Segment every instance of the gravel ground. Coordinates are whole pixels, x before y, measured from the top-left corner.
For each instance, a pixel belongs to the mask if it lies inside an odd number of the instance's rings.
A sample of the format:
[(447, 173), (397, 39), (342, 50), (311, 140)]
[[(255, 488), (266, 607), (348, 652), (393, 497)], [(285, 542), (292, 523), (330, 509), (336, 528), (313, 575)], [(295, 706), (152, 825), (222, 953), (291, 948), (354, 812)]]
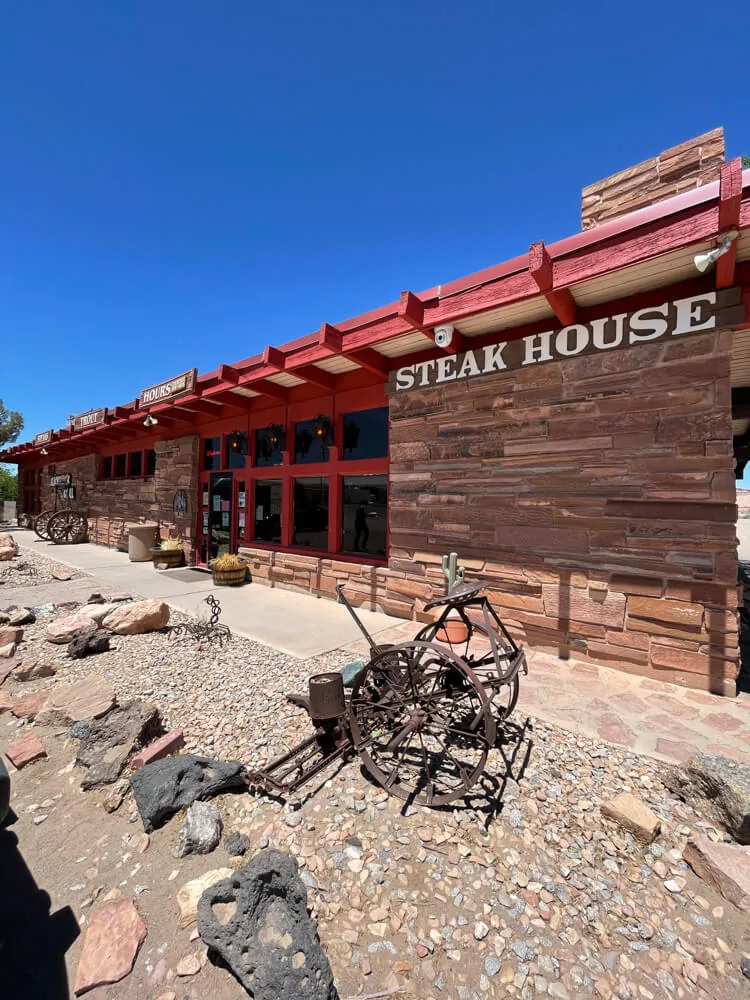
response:
[[(725, 836), (668, 793), (661, 780), (663, 764), (611, 745), (576, 736), (540, 722), (520, 718), (505, 727), (503, 748), (492, 752), (485, 780), (466, 807), (436, 811), (404, 806), (368, 781), (355, 760), (334, 771), (318, 790), (313, 782), (299, 802), (283, 804), (251, 795), (219, 797), (226, 829), (247, 832), (253, 851), (271, 844), (297, 856), (342, 996), (403, 988), (408, 997), (521, 997), (683, 998), (704, 994), (718, 1000), (748, 998), (750, 987), (738, 968), (750, 937), (750, 918), (724, 901), (686, 867), (681, 854), (688, 837), (700, 831), (717, 840)], [(58, 668), (57, 678), (15, 686), (14, 695), (97, 674), (112, 680), (121, 702), (137, 696), (156, 702), (168, 726), (184, 728), (188, 749), (260, 765), (310, 732), (305, 716), (282, 700), (287, 691), (305, 691), (309, 674), (341, 665), (337, 656), (300, 661), (236, 635), (224, 647), (171, 638), (168, 632), (113, 638), (112, 651), (75, 662), (43, 638), (49, 614), (27, 627), (22, 650), (50, 659)], [(600, 816), (599, 805), (622, 791), (632, 791), (662, 817), (662, 833), (648, 849)], [(180, 882), (149, 885), (148, 864), (137, 877), (152, 892), (175, 894)], [(159, 833), (166, 849), (176, 837), (179, 819)], [(222, 849), (204, 859), (206, 869), (227, 863)], [(121, 816), (137, 821), (131, 802), (125, 804)], [(187, 619), (173, 613), (173, 625)], [(22, 556), (36, 565), (39, 556)]]

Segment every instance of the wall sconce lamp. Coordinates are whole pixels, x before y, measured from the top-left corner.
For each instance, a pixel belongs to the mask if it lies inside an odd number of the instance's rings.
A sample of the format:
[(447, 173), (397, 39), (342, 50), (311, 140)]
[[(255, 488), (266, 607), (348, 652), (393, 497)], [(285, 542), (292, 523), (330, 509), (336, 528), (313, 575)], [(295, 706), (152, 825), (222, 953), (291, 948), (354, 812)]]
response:
[(324, 415), (318, 415), (313, 419), (312, 424), (314, 433), (317, 438), (324, 442), (328, 441), (330, 430), (330, 421), (328, 417)]
[(267, 440), (271, 450), (275, 450), (280, 447), (284, 434), (284, 428), (278, 424), (270, 424), (265, 429)]
[(152, 416), (151, 414), (147, 414), (147, 415), (143, 422), (143, 426), (148, 428), (158, 424), (158, 419)]
[(228, 435), (228, 442), (230, 451), (239, 455), (248, 455), (248, 445), (247, 436), (243, 433), (241, 431), (235, 430)]

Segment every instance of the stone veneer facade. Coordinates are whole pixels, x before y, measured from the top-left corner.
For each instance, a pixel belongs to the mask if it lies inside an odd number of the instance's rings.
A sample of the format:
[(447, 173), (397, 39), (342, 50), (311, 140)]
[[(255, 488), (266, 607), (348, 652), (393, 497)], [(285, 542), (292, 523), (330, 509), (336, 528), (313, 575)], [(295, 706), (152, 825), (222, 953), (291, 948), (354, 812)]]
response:
[[(178, 537), (182, 539), (187, 562), (191, 561), (194, 542), (198, 488), (198, 436), (190, 436), (155, 443), (156, 465), (154, 477), (99, 480), (99, 459), (96, 454), (54, 463), (56, 475), (70, 473), (77, 492), (74, 508), (86, 511), (89, 523), (89, 537), (92, 542), (123, 550), (128, 547), (127, 524), (151, 522), (158, 524), (161, 538)], [(184, 489), (188, 498), (187, 514), (176, 516), (173, 511), (174, 493)], [(42, 475), (41, 492), (43, 509), (48, 506), (52, 493), (49, 483), (49, 466), (45, 466)]]
[(653, 344), (395, 395), (390, 399), (390, 559), (388, 568), (249, 548), (242, 549), (257, 581), (333, 596), (338, 579), (357, 604), (381, 608), (399, 616), (425, 621), (424, 603), (445, 591), (440, 554), (456, 550), (470, 577), (485, 581), (490, 597), (513, 634), (531, 648), (591, 660), (692, 687), (733, 695), (738, 666), (736, 499), (732, 449), (729, 332), (711, 332), (678, 342)]

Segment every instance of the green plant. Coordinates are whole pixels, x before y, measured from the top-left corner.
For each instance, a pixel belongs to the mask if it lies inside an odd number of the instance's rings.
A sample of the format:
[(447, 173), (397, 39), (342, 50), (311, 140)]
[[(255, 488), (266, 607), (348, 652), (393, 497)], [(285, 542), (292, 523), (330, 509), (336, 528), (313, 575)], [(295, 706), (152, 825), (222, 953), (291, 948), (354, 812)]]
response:
[(247, 564), (236, 555), (227, 553), (216, 558), (210, 564), (211, 570), (228, 570), (246, 568)]
[(181, 549), (181, 543), (179, 539), (168, 538), (161, 540), (159, 548), (163, 551), (175, 551)]

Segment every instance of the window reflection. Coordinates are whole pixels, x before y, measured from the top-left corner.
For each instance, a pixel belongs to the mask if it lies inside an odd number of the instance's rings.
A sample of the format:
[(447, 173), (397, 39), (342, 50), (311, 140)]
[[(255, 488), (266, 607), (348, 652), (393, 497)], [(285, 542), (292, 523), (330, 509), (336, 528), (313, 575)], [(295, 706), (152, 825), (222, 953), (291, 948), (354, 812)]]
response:
[(255, 480), (254, 540), (280, 544), (281, 538), (282, 484), (281, 480)]
[(333, 427), (327, 416), (306, 421), (295, 422), (295, 464), (302, 464), (329, 461), (329, 447), (333, 442)]
[(385, 556), (387, 536), (387, 477), (382, 475), (342, 477), (342, 551), (349, 553), (366, 553), (372, 556)]
[(343, 459), (367, 459), (388, 457), (388, 432), (389, 408), (387, 406), (344, 414), (343, 427)]
[(285, 448), (285, 434), (283, 428), (277, 425), (255, 430), (255, 466), (266, 466), (281, 465), (283, 459), (282, 452)]
[(314, 478), (297, 478), (294, 484), (294, 503), (293, 544), (324, 551), (328, 550), (328, 478), (316, 477)]

